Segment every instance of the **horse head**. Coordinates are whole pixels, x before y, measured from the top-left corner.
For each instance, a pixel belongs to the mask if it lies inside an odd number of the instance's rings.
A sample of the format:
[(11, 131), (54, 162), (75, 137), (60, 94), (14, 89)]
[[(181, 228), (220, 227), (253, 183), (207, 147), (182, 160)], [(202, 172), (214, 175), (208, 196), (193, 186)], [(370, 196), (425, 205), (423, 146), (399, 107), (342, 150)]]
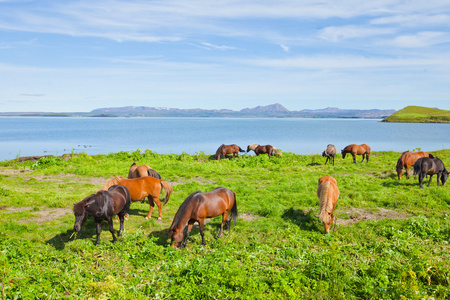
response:
[(346, 149), (342, 149), (341, 151), (342, 157), (344, 160), (347, 152), (344, 150)]
[(85, 209), (86, 201), (86, 199), (85, 199), (80, 202), (75, 204), (74, 203), (73, 213), (74, 211), (75, 221), (74, 228), (73, 228), (76, 232), (80, 231), (81, 227), (86, 220), (88, 215)]
[(449, 172), (444, 168), (444, 170), (441, 176), (441, 179), (442, 185), (445, 185), (447, 180), (449, 176)]
[(170, 241), (171, 247), (177, 249), (179, 246), (180, 248), (181, 243), (183, 240), (184, 235), (183, 234), (183, 229), (181, 228), (170, 228), (169, 231), (169, 235), (171, 238), (171, 243)]

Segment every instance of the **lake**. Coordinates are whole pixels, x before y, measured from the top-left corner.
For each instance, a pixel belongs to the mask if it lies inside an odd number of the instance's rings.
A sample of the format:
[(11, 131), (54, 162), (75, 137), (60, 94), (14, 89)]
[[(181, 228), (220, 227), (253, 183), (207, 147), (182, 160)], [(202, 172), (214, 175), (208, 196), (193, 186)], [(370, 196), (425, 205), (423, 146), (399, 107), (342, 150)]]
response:
[(0, 160), (14, 159), (20, 156), (60, 155), (68, 153), (108, 154), (112, 152), (142, 150), (148, 149), (161, 154), (180, 154), (184, 152), (191, 154), (203, 151), (207, 154), (213, 154), (221, 144), (236, 144), (245, 150), (248, 144), (270, 144), (284, 151), (302, 154), (320, 154), (330, 143), (335, 145), (339, 150), (352, 143), (360, 144), (365, 143), (369, 144), (373, 151), (402, 151), (420, 148), (424, 151), (450, 149), (450, 124), (384, 123), (371, 119), (318, 119), (284, 118), (280, 119), (238, 118), (111, 118), (19, 117), (0, 117)]

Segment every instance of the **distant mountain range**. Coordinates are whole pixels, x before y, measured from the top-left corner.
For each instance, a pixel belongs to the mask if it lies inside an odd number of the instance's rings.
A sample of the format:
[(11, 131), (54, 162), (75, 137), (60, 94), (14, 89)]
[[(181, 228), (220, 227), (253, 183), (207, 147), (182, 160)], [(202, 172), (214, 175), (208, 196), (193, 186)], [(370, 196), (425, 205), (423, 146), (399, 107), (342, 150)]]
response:
[(312, 110), (290, 111), (280, 104), (276, 103), (271, 105), (263, 106), (259, 106), (252, 108), (247, 108), (237, 111), (222, 109), (215, 109), (211, 110), (201, 109), (184, 109), (157, 107), (135, 106), (116, 107), (106, 108), (99, 108), (87, 113), (0, 113), (0, 116), (69, 116), (114, 117), (237, 117), (258, 118), (262, 117), (271, 118), (367, 118), (384, 118), (396, 112), (393, 110), (379, 110), (377, 109), (365, 110), (330, 108)]

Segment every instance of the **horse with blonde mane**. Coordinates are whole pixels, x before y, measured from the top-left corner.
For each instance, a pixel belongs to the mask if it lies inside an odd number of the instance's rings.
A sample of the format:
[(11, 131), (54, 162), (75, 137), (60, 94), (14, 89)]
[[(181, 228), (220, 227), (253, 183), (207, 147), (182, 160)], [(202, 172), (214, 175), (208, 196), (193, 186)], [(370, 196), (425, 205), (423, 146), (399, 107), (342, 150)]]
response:
[(317, 195), (320, 200), (320, 207), (319, 218), (324, 224), (325, 233), (328, 233), (331, 225), (332, 225), (334, 217), (334, 212), (338, 199), (339, 195), (339, 191), (336, 179), (330, 176), (324, 176), (319, 179), (318, 185)]
[(398, 179), (400, 180), (402, 176), (403, 167), (405, 168), (406, 172), (406, 179), (409, 179), (409, 168), (414, 165), (417, 160), (422, 157), (430, 157), (429, 153), (423, 152), (414, 152), (404, 151), (398, 161), (397, 160), (396, 170), (398, 175)]
[(247, 152), (253, 150), (257, 156), (261, 154), (268, 154), (269, 158), (272, 156), (274, 151), (279, 155), (282, 156), (282, 154), (280, 150), (276, 148), (271, 145), (264, 145), (262, 146), (258, 144), (252, 144), (247, 146)]
[(149, 176), (159, 179), (161, 179), (162, 178), (160, 174), (149, 166), (147, 165), (138, 165), (134, 162), (130, 167), (128, 175), (128, 179), (138, 178), (142, 177)]
[[(155, 202), (158, 207), (159, 213), (158, 220), (162, 219), (161, 202), (167, 203), (171, 194), (172, 194), (173, 190), (170, 184), (163, 180), (148, 176), (132, 179), (126, 179), (121, 176), (118, 176), (108, 181), (100, 190), (108, 190), (109, 187), (113, 185), (122, 185), (126, 187), (130, 193), (130, 197), (132, 202), (143, 200), (147, 196), (150, 207), (148, 214), (145, 219), (151, 218), (151, 215), (155, 205)], [(158, 198), (163, 188), (165, 190), (165, 194), (164, 198), (160, 199)]]
[(220, 160), (221, 155), (224, 159), (226, 156), (226, 154), (233, 154), (233, 158), (234, 156), (235, 158), (239, 157), (239, 152), (245, 152), (245, 150), (241, 149), (238, 145), (234, 144), (228, 145), (222, 144), (217, 150), (215, 156), (216, 160)]
[(366, 163), (367, 161), (368, 163), (371, 150), (370, 146), (366, 144), (356, 145), (357, 144), (352, 144), (347, 146), (341, 151), (341, 153), (344, 160), (347, 153), (348, 153), (352, 155), (353, 159), (353, 163), (356, 163), (356, 155), (362, 155), (362, 163), (366, 157)]

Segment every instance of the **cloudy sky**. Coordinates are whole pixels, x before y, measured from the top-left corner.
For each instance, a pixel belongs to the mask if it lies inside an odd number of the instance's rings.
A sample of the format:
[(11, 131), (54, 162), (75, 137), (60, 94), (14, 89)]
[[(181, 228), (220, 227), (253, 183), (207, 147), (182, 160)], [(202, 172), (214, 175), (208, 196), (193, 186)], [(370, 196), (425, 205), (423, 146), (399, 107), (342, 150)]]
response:
[(313, 109), (330, 107), (365, 109), (400, 109), (408, 105), (419, 105), (450, 110), (450, 2), (439, 0), (371, 0), (296, 0), (264, 1), (233, 0), (99, 1), (93, 0), (65, 1), (0, 0), (0, 112), (22, 111), (85, 112), (101, 107), (143, 106), (189, 108), (224, 108), (238, 110), (248, 107), (280, 103), (290, 110)]

